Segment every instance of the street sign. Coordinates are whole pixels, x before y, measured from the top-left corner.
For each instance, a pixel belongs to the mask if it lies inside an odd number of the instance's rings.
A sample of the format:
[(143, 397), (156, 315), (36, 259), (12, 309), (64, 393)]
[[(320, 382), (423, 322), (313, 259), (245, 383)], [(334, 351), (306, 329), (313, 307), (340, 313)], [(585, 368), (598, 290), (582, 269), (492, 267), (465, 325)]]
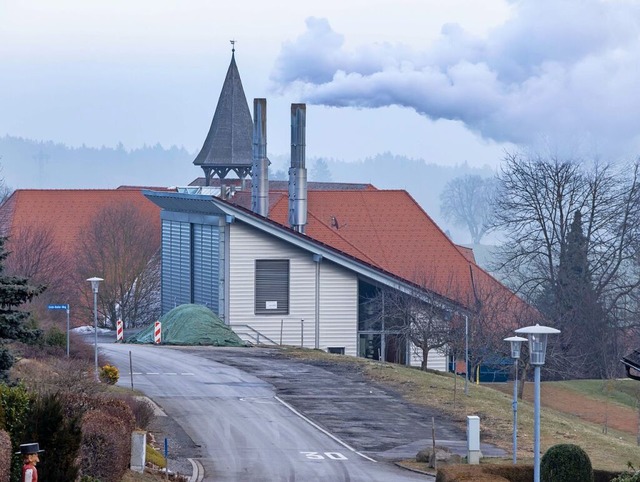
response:
[(67, 304), (49, 304), (48, 307), (49, 310), (67, 310), (69, 309), (69, 305)]

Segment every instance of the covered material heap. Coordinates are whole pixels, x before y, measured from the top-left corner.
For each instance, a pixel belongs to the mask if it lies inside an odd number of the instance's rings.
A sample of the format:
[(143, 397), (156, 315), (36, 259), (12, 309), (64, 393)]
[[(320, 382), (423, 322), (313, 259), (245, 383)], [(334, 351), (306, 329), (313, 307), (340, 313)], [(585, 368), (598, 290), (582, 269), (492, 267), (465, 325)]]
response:
[[(194, 304), (183, 304), (171, 310), (160, 319), (162, 344), (177, 345), (245, 346), (245, 344), (233, 331), (224, 324), (222, 320), (206, 306)], [(126, 343), (153, 343), (153, 337), (154, 325), (151, 325), (135, 335), (126, 339)]]

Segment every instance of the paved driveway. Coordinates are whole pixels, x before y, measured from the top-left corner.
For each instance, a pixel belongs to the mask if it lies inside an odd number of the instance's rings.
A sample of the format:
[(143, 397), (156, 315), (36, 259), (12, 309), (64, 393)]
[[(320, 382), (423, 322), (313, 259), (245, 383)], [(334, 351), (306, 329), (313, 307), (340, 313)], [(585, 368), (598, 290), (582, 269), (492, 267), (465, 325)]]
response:
[[(275, 386), (279, 397), (309, 418), (359, 451), (376, 459), (412, 459), (420, 449), (431, 446), (431, 420), (435, 418), (436, 434), (436, 443), (462, 455), (466, 455), (466, 433), (439, 411), (414, 405), (403, 400), (398, 393), (366, 380), (360, 371), (352, 365), (316, 360), (304, 360), (288, 357), (278, 349), (260, 348), (233, 348), (190, 347), (178, 349), (194, 352), (203, 357), (241, 369)], [(504, 451), (483, 443), (481, 450), (485, 456), (505, 455)]]

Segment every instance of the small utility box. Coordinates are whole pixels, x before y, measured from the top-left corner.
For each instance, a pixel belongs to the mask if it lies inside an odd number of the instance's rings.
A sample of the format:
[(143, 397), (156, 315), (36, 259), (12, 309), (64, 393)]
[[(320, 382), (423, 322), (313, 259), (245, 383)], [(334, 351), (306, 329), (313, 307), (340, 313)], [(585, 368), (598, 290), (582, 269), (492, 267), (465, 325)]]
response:
[(134, 431), (132, 434), (132, 441), (130, 465), (131, 470), (140, 473), (144, 472), (146, 455), (146, 432), (142, 431)]
[(480, 448), (480, 420), (478, 416), (467, 416), (467, 458), (468, 464), (479, 464), (482, 454)]

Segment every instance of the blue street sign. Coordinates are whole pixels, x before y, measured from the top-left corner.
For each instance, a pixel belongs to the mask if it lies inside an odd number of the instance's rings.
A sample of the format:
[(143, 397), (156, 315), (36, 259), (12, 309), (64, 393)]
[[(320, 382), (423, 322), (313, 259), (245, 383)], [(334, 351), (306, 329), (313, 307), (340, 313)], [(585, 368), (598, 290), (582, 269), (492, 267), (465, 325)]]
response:
[(49, 304), (48, 307), (49, 310), (67, 310), (69, 309), (69, 305), (67, 304)]

